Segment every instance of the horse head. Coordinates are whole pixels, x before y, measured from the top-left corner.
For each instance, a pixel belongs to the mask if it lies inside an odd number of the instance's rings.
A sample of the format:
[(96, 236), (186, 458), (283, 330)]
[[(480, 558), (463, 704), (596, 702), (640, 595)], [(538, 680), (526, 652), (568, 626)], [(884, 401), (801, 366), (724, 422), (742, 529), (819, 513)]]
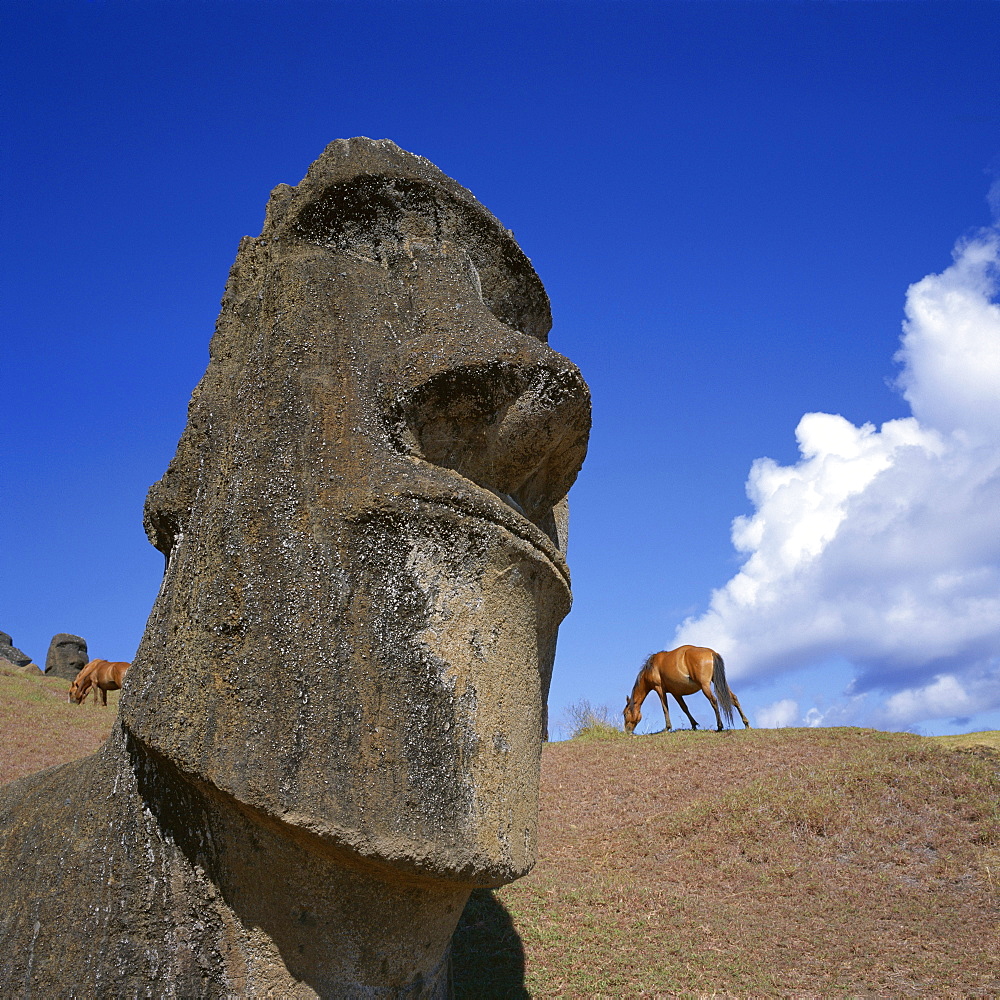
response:
[(636, 727), (641, 720), (641, 713), (631, 697), (628, 697), (623, 713), (624, 719), (624, 728), (626, 733), (633, 734)]

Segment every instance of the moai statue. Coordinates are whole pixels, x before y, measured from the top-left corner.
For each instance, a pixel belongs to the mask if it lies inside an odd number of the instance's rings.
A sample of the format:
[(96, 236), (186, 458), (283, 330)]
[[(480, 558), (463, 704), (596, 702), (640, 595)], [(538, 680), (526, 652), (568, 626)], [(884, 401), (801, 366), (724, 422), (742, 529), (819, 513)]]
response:
[(12, 636), (7, 633), (0, 631), (0, 666), (7, 665), (8, 669), (12, 669), (22, 672), (40, 670), (30, 657), (19, 649), (13, 646)]
[(46, 658), (45, 675), (52, 677), (57, 677), (73, 680), (88, 661), (88, 654), (86, 641), (79, 636), (63, 633), (53, 635)]
[(549, 303), (539, 279), (511, 235), (472, 195), (428, 162), (384, 140), (352, 139), (331, 144), (298, 186), (273, 191), (261, 236), (242, 241), (228, 284), (205, 375), (195, 391), (177, 454), (146, 500), (146, 533), (166, 558), (164, 581), (124, 688), (117, 728), (98, 755), (15, 783), (0, 798), (0, 994), (99, 996), (447, 997), (450, 990), (449, 940), (472, 887), (500, 886), (527, 873), (535, 859), (540, 749), (557, 626), (569, 609), (565, 498), (585, 455), (590, 419), (587, 387), (575, 366), (547, 346)]

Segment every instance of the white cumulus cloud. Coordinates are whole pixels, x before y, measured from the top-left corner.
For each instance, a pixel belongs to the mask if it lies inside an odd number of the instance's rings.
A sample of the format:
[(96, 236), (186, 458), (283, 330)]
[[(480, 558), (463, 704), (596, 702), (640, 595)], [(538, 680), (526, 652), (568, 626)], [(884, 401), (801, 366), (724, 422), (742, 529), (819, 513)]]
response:
[(796, 701), (789, 699), (782, 699), (760, 709), (755, 713), (756, 725), (761, 728), (782, 728), (794, 726), (799, 718), (799, 707)]
[[(795, 429), (801, 459), (787, 467), (765, 457), (753, 463), (746, 488), (755, 512), (732, 522), (732, 543), (746, 558), (737, 574), (712, 595), (707, 613), (682, 623), (674, 640), (721, 648), (735, 676), (763, 677), (840, 656), (855, 666), (856, 675), (847, 704), (883, 725), (908, 726), (924, 720), (968, 715), (1000, 706), (1000, 307), (996, 303), (1000, 273), (1000, 232), (993, 227), (957, 245), (952, 266), (913, 284), (907, 294), (901, 345), (895, 359), (903, 366), (898, 382), (913, 416), (860, 428), (836, 414), (807, 413)], [(844, 705), (838, 711), (805, 715), (808, 722), (850, 721)], [(878, 689), (885, 696), (881, 702), (863, 696)]]

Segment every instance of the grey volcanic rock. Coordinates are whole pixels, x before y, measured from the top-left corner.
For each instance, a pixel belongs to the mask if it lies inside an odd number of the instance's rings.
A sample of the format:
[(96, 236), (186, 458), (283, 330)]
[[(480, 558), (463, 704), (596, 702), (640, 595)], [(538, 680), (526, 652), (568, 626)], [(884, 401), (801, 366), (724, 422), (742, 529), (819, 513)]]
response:
[(88, 661), (87, 643), (83, 638), (71, 634), (61, 633), (53, 636), (47, 653), (45, 671), (46, 675), (64, 678), (72, 681)]
[(536, 857), (537, 788), (545, 705), (558, 624), (569, 609), (565, 498), (586, 452), (589, 394), (577, 368), (546, 345), (550, 310), (543, 286), (509, 232), (464, 189), (427, 162), (387, 142), (356, 139), (332, 143), (298, 186), (274, 189), (261, 236), (241, 242), (203, 376), (175, 457), (146, 500), (146, 533), (166, 558), (164, 581), (124, 688), (116, 730), (97, 756), (22, 780), (0, 794), (0, 870), (17, 874), (0, 881), (0, 994), (67, 995), (429, 997), (449, 996), (449, 941), (471, 887), (502, 885), (528, 872)]
[(12, 637), (8, 634), (4, 632), (0, 632), (0, 659), (8, 662), (13, 667), (20, 670), (30, 667), (38, 669), (30, 657), (19, 649), (13, 646)]

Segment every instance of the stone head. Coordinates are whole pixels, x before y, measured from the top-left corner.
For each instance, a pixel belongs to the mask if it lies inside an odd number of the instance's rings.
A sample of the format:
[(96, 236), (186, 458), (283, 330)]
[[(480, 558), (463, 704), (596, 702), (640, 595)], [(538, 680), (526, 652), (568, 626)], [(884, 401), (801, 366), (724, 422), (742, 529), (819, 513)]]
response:
[(205, 376), (196, 389), (176, 456), (147, 499), (146, 532), (166, 557), (165, 575), (120, 711), (133, 736), (192, 776), (358, 860), (467, 884), (499, 885), (528, 871), (535, 857), (538, 767), (557, 626), (569, 609), (566, 496), (585, 454), (590, 418), (588, 389), (575, 366), (548, 346), (549, 304), (542, 284), (512, 236), (471, 194), (428, 162), (384, 141), (353, 139), (332, 143), (298, 186), (274, 189), (260, 237), (243, 239), (228, 282)]
[(36, 667), (31, 658), (13, 645), (12, 637), (7, 633), (0, 631), (0, 657), (14, 668), (19, 669), (27, 667)]
[(88, 661), (88, 654), (86, 641), (81, 637), (70, 634), (61, 633), (53, 636), (48, 651), (46, 659), (45, 673), (72, 680)]

